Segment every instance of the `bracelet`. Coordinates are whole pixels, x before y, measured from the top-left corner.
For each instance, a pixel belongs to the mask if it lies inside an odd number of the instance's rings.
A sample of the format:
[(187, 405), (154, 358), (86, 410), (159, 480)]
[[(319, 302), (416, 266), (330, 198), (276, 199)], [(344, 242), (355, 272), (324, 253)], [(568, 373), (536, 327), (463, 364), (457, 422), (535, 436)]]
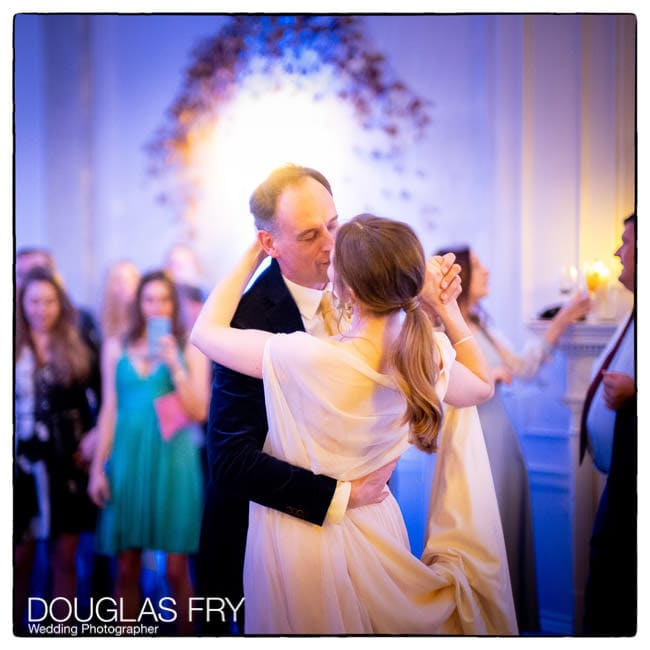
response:
[(453, 346), (454, 347), (455, 347), (469, 340), (474, 338), (473, 335), (469, 335), (452, 344)]

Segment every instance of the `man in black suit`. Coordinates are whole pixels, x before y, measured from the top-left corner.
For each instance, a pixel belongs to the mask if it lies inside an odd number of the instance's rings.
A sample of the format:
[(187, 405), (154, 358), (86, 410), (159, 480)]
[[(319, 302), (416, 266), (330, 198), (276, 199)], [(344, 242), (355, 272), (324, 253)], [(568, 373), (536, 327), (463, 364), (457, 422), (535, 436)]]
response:
[[(585, 594), (584, 634), (592, 636), (635, 636), (637, 627), (637, 417), (636, 394), (635, 308), (603, 352), (607, 360), (595, 365), (602, 369), (594, 378), (584, 407), (582, 435), (589, 435), (589, 446), (596, 463), (600, 458), (599, 469), (607, 470), (607, 479), (595, 519), (590, 544), (589, 573)], [(636, 214), (626, 218), (621, 247), (614, 253), (621, 259), (622, 269), (619, 280), (635, 297), (636, 263)]]
[[(203, 517), (197, 568), (197, 591), (204, 599), (213, 598), (214, 607), (220, 607), (219, 598), (230, 601), (223, 612), (236, 608), (243, 598), (243, 568), (248, 522), (248, 508), (250, 500), (318, 525), (339, 521), (347, 509), (381, 501), (387, 494), (385, 485), (394, 467), (393, 463), (358, 481), (344, 482), (297, 467), (272, 457), (261, 451), (268, 431), (262, 380), (246, 377), (215, 363), (211, 403), (206, 444), (210, 474)], [(232, 322), (234, 327), (259, 329), (276, 333), (287, 333), (303, 330), (317, 336), (326, 336), (328, 332), (321, 300), (328, 281), (327, 272), (338, 221), (330, 184), (317, 170), (289, 165), (274, 171), (252, 194), (250, 204), (260, 242), (272, 261), (241, 300)], [(221, 612), (209, 612), (202, 617), (201, 633), (223, 635), (243, 631), (243, 604), (233, 620), (222, 621)], [(208, 610), (208, 600), (201, 606)]]

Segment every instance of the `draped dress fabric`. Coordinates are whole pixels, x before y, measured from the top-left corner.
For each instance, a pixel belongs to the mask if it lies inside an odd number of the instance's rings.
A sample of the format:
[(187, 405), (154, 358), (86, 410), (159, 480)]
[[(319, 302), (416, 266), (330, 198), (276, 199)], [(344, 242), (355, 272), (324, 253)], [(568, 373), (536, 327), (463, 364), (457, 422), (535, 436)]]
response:
[[(535, 632), (539, 630), (539, 623), (532, 510), (529, 480), (525, 459), (517, 434), (514, 428), (497, 385), (494, 397), (477, 408), (485, 439), (504, 535), (514, 598), (519, 627), (522, 632)], [(475, 338), (491, 367), (498, 367), (504, 363), (495, 346), (483, 332), (479, 330), (475, 334)], [(530, 369), (524, 374), (532, 377), (541, 363), (542, 357), (532, 341), (527, 347), (521, 363)]]
[[(475, 408), (448, 409), (439, 439), (439, 458), (432, 488), (428, 536), (422, 561), (411, 555), (402, 515), (392, 494), (381, 503), (348, 510), (341, 523), (318, 526), (251, 502), (245, 562), (246, 633), (275, 634), (517, 634), (502, 532), (486, 452)], [(345, 481), (360, 478), (399, 456), (409, 446), (407, 427), (401, 423), (406, 403), (390, 378), (375, 371), (343, 345), (299, 333), (274, 335), (265, 346), (263, 372), (269, 429), (264, 451), (290, 462)], [(435, 390), (444, 398), (454, 351), (444, 334), (434, 334), (444, 364)]]
[(112, 497), (101, 513), (96, 534), (97, 552), (111, 555), (129, 549), (145, 549), (179, 553), (194, 553), (198, 547), (203, 491), (199, 451), (194, 441), (191, 427), (181, 429), (168, 440), (162, 438), (154, 405), (154, 399), (173, 391), (173, 384), (167, 365), (161, 364), (146, 377), (139, 374), (127, 354), (123, 352), (116, 366), (117, 411), (113, 447), (106, 469)]

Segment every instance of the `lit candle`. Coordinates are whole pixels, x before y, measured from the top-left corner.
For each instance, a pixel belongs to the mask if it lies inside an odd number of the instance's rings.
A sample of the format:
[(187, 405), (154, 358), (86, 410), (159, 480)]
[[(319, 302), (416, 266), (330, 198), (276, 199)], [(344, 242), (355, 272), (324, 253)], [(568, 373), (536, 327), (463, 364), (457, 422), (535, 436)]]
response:
[(585, 284), (593, 303), (592, 308), (587, 317), (588, 320), (597, 321), (610, 319), (609, 280), (611, 274), (609, 269), (605, 263), (599, 260), (585, 264), (584, 270)]
[(586, 264), (585, 271), (585, 282), (587, 290), (592, 294), (598, 290), (602, 286), (604, 286), (608, 283), (610, 272), (606, 265), (601, 261), (594, 261), (596, 262)]

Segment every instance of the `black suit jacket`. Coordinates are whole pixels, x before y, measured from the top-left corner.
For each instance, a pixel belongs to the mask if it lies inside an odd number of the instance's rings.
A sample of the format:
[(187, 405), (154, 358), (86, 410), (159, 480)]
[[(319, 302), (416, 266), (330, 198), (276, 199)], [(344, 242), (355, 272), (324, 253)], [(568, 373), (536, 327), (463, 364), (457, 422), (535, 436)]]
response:
[(636, 399), (632, 399), (627, 404), (617, 411), (614, 432), (610, 469), (595, 519), (590, 545), (589, 575), (586, 587), (584, 629), (585, 634), (593, 636), (632, 636), (636, 634), (637, 622), (637, 435), (638, 429)]
[[(244, 553), (248, 523), (248, 506), (250, 500), (317, 524), (322, 524), (336, 488), (336, 480), (289, 464), (261, 452), (267, 433), (267, 422), (262, 381), (239, 374), (215, 363), (206, 445), (210, 475), (203, 518), (199, 559), (199, 592), (204, 595), (238, 597), (243, 594), (242, 579)], [(260, 329), (276, 333), (288, 333), (304, 329), (299, 311), (282, 278), (278, 264), (274, 259), (241, 300), (232, 322), (233, 327)]]

